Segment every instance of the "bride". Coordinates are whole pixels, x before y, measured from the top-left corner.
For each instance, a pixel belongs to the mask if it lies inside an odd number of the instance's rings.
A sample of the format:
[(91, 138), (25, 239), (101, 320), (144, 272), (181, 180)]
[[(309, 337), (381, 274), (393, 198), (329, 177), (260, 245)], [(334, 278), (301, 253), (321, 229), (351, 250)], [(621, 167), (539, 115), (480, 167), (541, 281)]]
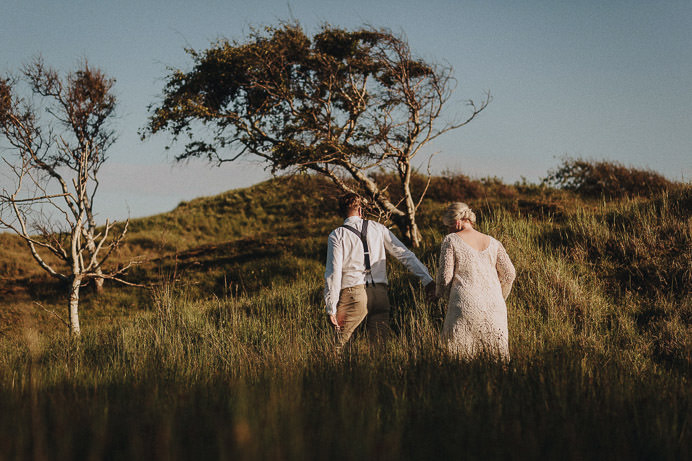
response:
[(450, 205), (443, 216), (443, 222), (451, 233), (445, 237), (442, 243), (437, 275), (436, 294), (440, 297), (444, 296), (448, 304), (442, 334), (451, 352), (466, 359), (485, 354), (505, 360), (509, 360), (506, 298), (509, 294), (515, 277), (515, 269), (502, 244), (495, 239), (478, 231), (474, 228), (476, 221), (475, 213), (465, 203), (457, 202)]

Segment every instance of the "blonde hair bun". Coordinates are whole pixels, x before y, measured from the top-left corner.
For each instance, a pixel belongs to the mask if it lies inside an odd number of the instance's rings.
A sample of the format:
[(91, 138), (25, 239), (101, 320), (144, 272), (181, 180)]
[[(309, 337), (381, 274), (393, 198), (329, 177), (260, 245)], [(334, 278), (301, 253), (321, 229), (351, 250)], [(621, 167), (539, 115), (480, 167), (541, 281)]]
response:
[(442, 218), (443, 223), (447, 226), (452, 226), (456, 220), (467, 220), (474, 225), (476, 224), (476, 214), (472, 211), (468, 205), (462, 202), (454, 202), (449, 205), (445, 211)]

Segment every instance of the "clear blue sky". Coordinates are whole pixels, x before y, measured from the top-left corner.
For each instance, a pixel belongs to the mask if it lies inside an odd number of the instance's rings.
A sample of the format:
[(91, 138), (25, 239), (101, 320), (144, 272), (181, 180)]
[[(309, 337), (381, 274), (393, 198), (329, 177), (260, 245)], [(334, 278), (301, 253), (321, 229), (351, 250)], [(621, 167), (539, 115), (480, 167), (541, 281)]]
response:
[(458, 85), (449, 111), (462, 110), (464, 99), (479, 99), (487, 89), (495, 99), (477, 121), (440, 139), (429, 151), (436, 151), (435, 171), (447, 169), (477, 177), (498, 176), (511, 183), (523, 177), (537, 181), (565, 155), (618, 161), (631, 166), (652, 168), (676, 180), (692, 178), (692, 1), (618, 0), (473, 1), (457, 0), (398, 1), (266, 0), (189, 1), (2, 0), (0, 19), (0, 73), (14, 72), (39, 53), (48, 64), (66, 71), (75, 68), (83, 57), (117, 80), (119, 141), (111, 148), (109, 166), (102, 171), (102, 189), (96, 205), (101, 217), (145, 216), (173, 209), (180, 201), (253, 184), (269, 176), (258, 164), (247, 162), (215, 168), (199, 162), (177, 167), (163, 148), (167, 142), (166, 134), (141, 143), (136, 131), (146, 123), (147, 106), (159, 97), (167, 66), (189, 69), (190, 61), (182, 48), (204, 49), (218, 37), (242, 40), (251, 25), (271, 24), (293, 17), (311, 32), (324, 22), (350, 28), (367, 24), (405, 33), (414, 52), (424, 58), (453, 65)]

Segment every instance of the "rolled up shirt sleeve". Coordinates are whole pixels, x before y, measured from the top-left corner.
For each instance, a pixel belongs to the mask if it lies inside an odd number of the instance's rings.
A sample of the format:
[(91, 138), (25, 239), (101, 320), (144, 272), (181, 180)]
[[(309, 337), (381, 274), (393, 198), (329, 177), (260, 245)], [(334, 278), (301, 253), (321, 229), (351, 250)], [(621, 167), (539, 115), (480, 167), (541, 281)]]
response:
[(433, 279), (424, 264), (416, 257), (414, 253), (407, 248), (390, 230), (386, 229), (384, 236), (384, 243), (386, 250), (403, 264), (415, 275), (419, 278), (424, 286), (429, 284)]
[(341, 289), (342, 273), (343, 249), (334, 232), (329, 235), (328, 241), (325, 277), (325, 285), (324, 294), (326, 311), (327, 315), (335, 315)]

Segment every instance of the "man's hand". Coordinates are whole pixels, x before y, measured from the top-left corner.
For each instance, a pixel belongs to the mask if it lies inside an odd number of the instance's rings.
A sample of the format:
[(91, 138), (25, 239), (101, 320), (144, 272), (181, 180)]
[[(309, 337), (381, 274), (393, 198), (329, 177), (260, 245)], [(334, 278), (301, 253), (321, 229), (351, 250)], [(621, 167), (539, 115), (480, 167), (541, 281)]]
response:
[(436, 285), (434, 281), (431, 281), (424, 287), (425, 291), (426, 301), (431, 302), (436, 300)]
[(329, 315), (329, 319), (331, 323), (337, 331), (341, 329), (341, 327), (338, 322), (337, 317), (335, 314), (331, 314), (333, 315)]

